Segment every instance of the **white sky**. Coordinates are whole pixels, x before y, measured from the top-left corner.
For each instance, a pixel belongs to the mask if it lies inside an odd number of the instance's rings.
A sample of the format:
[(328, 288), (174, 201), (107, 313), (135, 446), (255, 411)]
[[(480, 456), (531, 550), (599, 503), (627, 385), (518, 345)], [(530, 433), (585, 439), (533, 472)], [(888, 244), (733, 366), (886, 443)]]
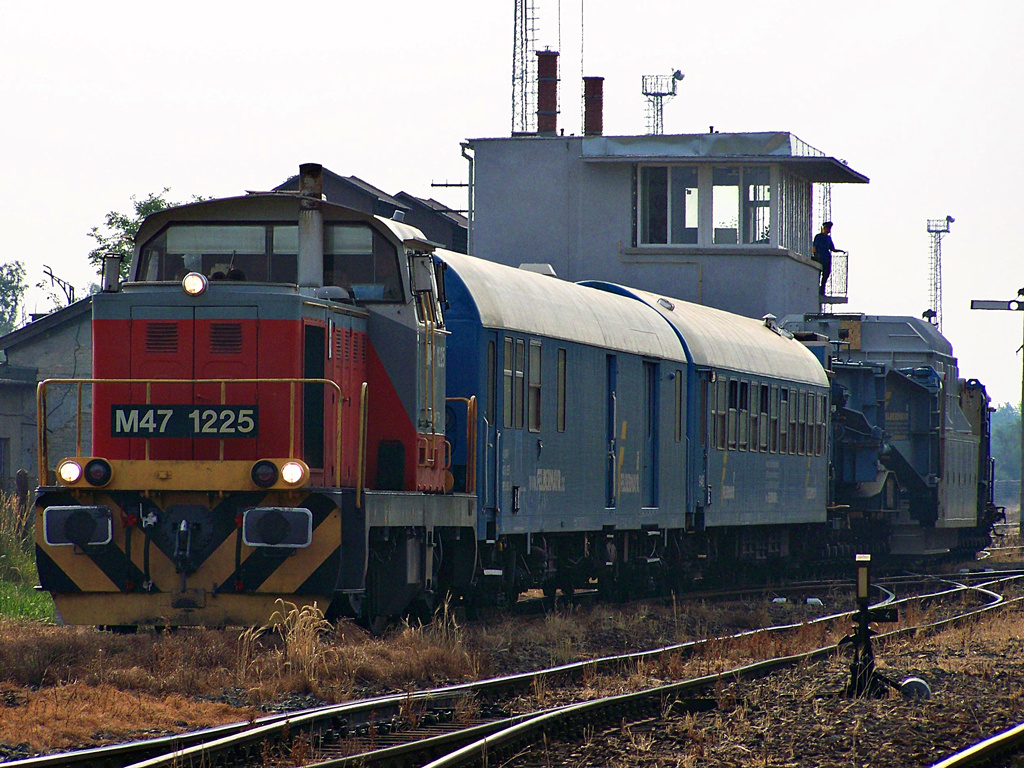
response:
[[(95, 279), (85, 258), (94, 243), (86, 235), (110, 210), (129, 211), (131, 197), (170, 187), (172, 200), (271, 188), (311, 160), (394, 193), (402, 189), (464, 207), (462, 193), (430, 188), (430, 182), (466, 179), (458, 142), (467, 138), (510, 134), (513, 0), (392, 0), (388, 3), (223, 1), (46, 3), (0, 1), (0, 262), (23, 260), (31, 283), (42, 281), (44, 264), (82, 290)], [(584, 0), (584, 74), (605, 76), (605, 134), (637, 134), (645, 131), (641, 75), (685, 72), (677, 97), (665, 107), (665, 132), (788, 131), (872, 178), (870, 185), (833, 186), (833, 239), (850, 255), (849, 310), (918, 316), (927, 306), (928, 218), (956, 218), (943, 244), (943, 328), (960, 360), (961, 374), (982, 379), (996, 402), (1020, 400), (1022, 313), (970, 311), (971, 298), (1011, 299), (1024, 284), (1024, 262), (1018, 252), (1024, 196), (1024, 162), (1018, 141), (1024, 124), (1024, 4), (1018, 0), (813, 2), (802, 0), (717, 0), (713, 2)], [(567, 133), (579, 132), (580, 0), (538, 0), (540, 46), (561, 47), (561, 125)], [(29, 310), (46, 310), (49, 303), (34, 291)]]

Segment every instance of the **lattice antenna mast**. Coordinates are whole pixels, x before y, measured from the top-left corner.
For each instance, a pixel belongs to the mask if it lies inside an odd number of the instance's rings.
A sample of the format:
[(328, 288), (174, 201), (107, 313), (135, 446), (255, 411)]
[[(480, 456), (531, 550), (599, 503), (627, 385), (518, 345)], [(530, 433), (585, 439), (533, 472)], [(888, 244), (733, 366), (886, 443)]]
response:
[(514, 33), (512, 83), (512, 133), (536, 133), (537, 64), (534, 53), (536, 46), (537, 19), (534, 0), (514, 0)]
[(956, 220), (952, 217), (947, 215), (944, 219), (927, 220), (927, 230), (931, 237), (929, 268), (929, 297), (930, 305), (924, 316), (932, 322), (941, 333), (942, 280), (941, 275), (941, 240), (950, 230), (950, 224)]
[(663, 114), (664, 104), (676, 95), (678, 82), (685, 78), (681, 70), (676, 70), (669, 76), (653, 75), (642, 76), (642, 91), (647, 101), (646, 115), (647, 119), (647, 134), (652, 135), (660, 135), (664, 133), (663, 122)]

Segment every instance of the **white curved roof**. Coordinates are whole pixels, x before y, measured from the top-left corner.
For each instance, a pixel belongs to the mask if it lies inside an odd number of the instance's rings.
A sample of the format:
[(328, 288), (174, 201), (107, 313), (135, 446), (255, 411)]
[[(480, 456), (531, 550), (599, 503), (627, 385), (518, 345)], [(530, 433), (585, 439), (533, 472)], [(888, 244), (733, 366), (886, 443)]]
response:
[[(584, 284), (602, 290), (609, 290), (634, 297), (666, 318), (677, 330), (686, 345), (690, 360), (696, 365), (728, 369), (738, 372), (828, 387), (828, 379), (819, 361), (804, 344), (770, 329), (761, 321), (705, 306), (666, 297), (640, 290), (592, 280)], [(669, 305), (659, 303), (659, 298)]]
[(465, 284), (475, 303), (483, 326), (539, 335), (663, 359), (685, 361), (685, 354), (677, 336), (670, 326), (646, 305), (633, 299), (585, 287), (556, 278), (487, 261), (463, 254), (438, 249), (435, 253)]

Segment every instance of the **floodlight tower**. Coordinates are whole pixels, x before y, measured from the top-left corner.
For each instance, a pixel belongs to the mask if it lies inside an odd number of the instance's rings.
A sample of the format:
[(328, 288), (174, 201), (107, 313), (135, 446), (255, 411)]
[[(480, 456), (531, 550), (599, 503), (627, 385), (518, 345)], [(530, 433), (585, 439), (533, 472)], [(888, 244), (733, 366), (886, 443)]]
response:
[(941, 268), (941, 242), (944, 235), (949, 233), (951, 224), (956, 220), (952, 217), (947, 215), (945, 219), (927, 220), (927, 230), (931, 237), (931, 244), (929, 268), (930, 281), (929, 288), (929, 297), (930, 303), (929, 310), (925, 313), (941, 333), (941, 315), (942, 293)]
[(642, 77), (642, 91), (647, 100), (647, 134), (652, 135), (663, 135), (663, 104), (677, 94), (677, 85), (684, 77), (680, 70), (676, 70), (669, 76), (651, 75)]
[(512, 135), (536, 132), (536, 112), (537, 64), (535, 55), (537, 19), (535, 9), (534, 0), (514, 0), (514, 34), (512, 80)]

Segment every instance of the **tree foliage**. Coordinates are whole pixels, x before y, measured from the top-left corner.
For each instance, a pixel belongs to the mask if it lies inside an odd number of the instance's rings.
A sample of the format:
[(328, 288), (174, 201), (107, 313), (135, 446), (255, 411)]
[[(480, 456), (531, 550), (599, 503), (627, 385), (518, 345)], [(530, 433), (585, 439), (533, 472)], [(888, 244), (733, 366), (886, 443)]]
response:
[(97, 269), (97, 273), (102, 275), (104, 256), (108, 254), (115, 254), (121, 257), (121, 280), (127, 277), (134, 248), (134, 240), (145, 218), (150, 214), (181, 204), (167, 200), (166, 196), (171, 189), (165, 187), (160, 193), (150, 193), (143, 199), (133, 195), (131, 199), (133, 210), (130, 214), (112, 211), (106, 215), (103, 227), (94, 227), (88, 235), (96, 241), (97, 245), (88, 255), (90, 263)]
[(16, 261), (0, 265), (0, 334), (7, 334), (16, 328), (20, 320), (19, 312), (27, 285), (25, 281), (26, 272), (23, 263)]
[(996, 477), (1000, 480), (1019, 480), (1021, 468), (1020, 442), (1021, 438), (1021, 410), (1019, 405), (1004, 403), (992, 414), (991, 425), (991, 451), (996, 463)]

